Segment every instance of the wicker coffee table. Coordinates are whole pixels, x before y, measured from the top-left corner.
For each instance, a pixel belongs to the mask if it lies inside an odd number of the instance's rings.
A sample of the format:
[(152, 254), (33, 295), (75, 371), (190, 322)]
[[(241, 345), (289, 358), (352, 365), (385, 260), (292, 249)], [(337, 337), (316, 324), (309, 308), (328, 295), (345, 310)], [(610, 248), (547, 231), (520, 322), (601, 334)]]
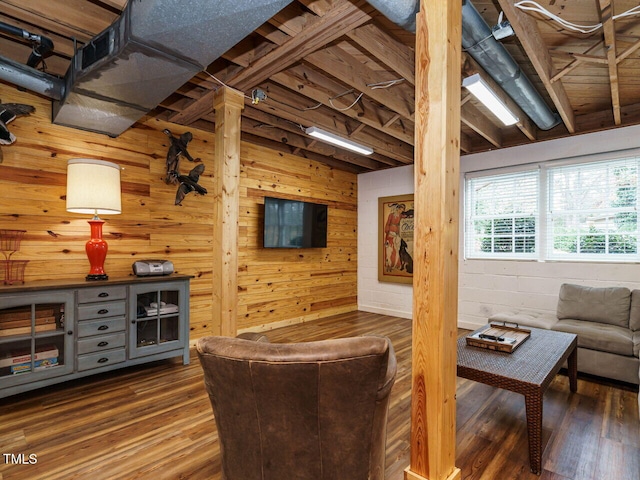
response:
[[(533, 473), (541, 474), (543, 395), (565, 360), (567, 360), (571, 391), (575, 392), (577, 388), (577, 336), (573, 334), (540, 329), (531, 328), (531, 336), (512, 353), (499, 352), (466, 345), (465, 337), (458, 339), (457, 348), (457, 376), (522, 394), (525, 398), (529, 450), (530, 468)], [(484, 326), (476, 332), (484, 330), (489, 326)]]

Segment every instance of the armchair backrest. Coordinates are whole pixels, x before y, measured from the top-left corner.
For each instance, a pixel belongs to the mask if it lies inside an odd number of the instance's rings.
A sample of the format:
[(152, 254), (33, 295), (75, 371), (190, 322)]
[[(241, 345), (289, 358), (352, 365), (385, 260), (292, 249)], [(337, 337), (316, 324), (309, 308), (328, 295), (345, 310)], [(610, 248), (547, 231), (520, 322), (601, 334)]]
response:
[(370, 336), (290, 344), (271, 344), (261, 335), (250, 340), (242, 338), (208, 337), (197, 341), (197, 349), (204, 372), (204, 383), (210, 398), (218, 430), (222, 460), (222, 480), (383, 480), (387, 415), (390, 391), (395, 379), (396, 361), (391, 342), (385, 337)]

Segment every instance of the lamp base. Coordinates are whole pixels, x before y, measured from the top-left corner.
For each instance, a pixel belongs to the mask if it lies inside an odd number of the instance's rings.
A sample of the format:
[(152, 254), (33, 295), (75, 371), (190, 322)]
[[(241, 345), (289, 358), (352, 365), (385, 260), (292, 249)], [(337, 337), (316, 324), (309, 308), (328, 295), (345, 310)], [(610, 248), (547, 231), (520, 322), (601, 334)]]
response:
[(108, 279), (108, 275), (106, 274), (89, 274), (85, 277), (87, 281), (109, 280)]
[(89, 274), (86, 276), (86, 280), (107, 280), (108, 277), (104, 269), (104, 262), (106, 258), (108, 247), (107, 243), (102, 237), (102, 228), (104, 221), (100, 219), (97, 216), (87, 222), (91, 225), (91, 238), (86, 244), (85, 249), (91, 266)]

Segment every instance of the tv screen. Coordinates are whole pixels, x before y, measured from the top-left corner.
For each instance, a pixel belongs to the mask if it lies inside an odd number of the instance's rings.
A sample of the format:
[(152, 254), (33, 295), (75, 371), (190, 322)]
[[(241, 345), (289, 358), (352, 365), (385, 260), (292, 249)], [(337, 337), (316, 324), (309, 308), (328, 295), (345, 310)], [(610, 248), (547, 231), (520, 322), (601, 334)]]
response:
[(263, 244), (265, 248), (325, 248), (327, 241), (327, 205), (277, 198), (265, 197), (265, 207)]

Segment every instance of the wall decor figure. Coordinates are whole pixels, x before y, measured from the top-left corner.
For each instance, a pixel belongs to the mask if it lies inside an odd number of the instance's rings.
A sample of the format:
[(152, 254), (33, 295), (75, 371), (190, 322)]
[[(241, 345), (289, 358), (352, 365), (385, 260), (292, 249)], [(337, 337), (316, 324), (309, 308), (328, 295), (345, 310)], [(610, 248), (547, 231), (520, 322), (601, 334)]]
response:
[(188, 175), (173, 175), (175, 178), (175, 183), (180, 183), (176, 194), (175, 205), (179, 205), (182, 206), (182, 202), (186, 195), (192, 192), (196, 192), (196, 194), (204, 195), (208, 194), (205, 188), (198, 184), (199, 177), (203, 173), (205, 168), (204, 164), (198, 164), (190, 171)]
[[(19, 116), (24, 116), (29, 115), (36, 110), (33, 106), (24, 104), (10, 103), (4, 104), (0, 102), (0, 145), (8, 145), (14, 143), (16, 139), (15, 135), (10, 132), (7, 125), (9, 123)], [(0, 163), (2, 163), (2, 152), (0, 149)]]
[(178, 183), (179, 171), (179, 165), (180, 157), (183, 156), (192, 162), (200, 162), (200, 158), (195, 159), (188, 153), (187, 146), (193, 137), (191, 132), (185, 132), (178, 137), (174, 136), (169, 129), (164, 129), (163, 132), (170, 138), (170, 145), (167, 153), (166, 164), (166, 172), (165, 183), (170, 184), (174, 184)]
[(379, 198), (379, 246), (378, 277), (379, 281), (411, 284), (413, 280), (414, 209), (414, 198), (413, 194)]

